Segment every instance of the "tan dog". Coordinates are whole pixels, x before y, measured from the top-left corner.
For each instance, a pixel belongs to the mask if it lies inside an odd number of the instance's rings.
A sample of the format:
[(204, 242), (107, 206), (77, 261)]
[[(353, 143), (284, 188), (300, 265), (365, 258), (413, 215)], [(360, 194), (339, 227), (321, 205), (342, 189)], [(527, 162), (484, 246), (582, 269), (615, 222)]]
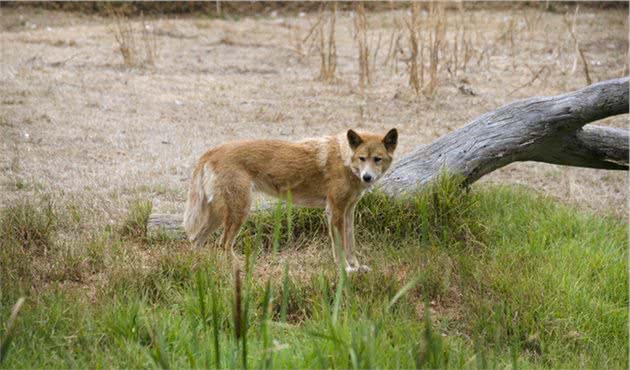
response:
[(184, 226), (190, 240), (201, 247), (212, 232), (220, 226), (224, 228), (220, 244), (225, 249), (232, 248), (238, 232), (248, 215), (251, 205), (252, 191), (259, 191), (272, 196), (283, 198), (290, 192), (294, 204), (309, 207), (325, 208), (328, 221), (329, 233), (333, 243), (333, 254), (337, 262), (334, 235), (336, 231), (343, 247), (346, 270), (350, 272), (360, 270), (368, 270), (368, 266), (360, 265), (354, 255), (354, 210), (364, 191), (386, 172), (391, 165), (398, 138), (397, 129), (392, 129), (384, 136), (371, 133), (360, 133), (350, 130), (343, 134), (294, 142), (274, 140), (258, 140), (230, 142), (208, 150), (199, 160), (194, 170), (184, 216)]

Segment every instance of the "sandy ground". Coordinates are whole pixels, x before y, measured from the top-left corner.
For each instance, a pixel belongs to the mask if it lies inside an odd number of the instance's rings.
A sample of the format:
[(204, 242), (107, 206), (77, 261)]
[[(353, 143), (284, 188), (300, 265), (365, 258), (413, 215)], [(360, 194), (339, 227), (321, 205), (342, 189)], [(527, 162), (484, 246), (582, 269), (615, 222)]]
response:
[[(295, 139), (334, 133), (353, 127), (380, 131), (396, 126), (400, 131), (400, 155), (463, 125), (474, 117), (520, 98), (541, 95), (553, 95), (581, 88), (587, 83), (562, 14), (516, 8), (512, 10), (449, 11), (445, 55), (452, 44), (456, 24), (464, 17), (473, 52), (466, 70), (450, 76), (444, 63), (439, 68), (440, 85), (435, 100), (415, 96), (408, 86), (403, 54), (396, 63), (384, 64), (395, 19), (408, 16), (402, 11), (369, 14), (371, 53), (377, 49), (379, 34), (382, 40), (374, 65), (372, 85), (362, 92), (358, 86), (358, 65), (351, 13), (340, 13), (337, 24), (338, 78), (332, 85), (318, 81), (319, 61), (318, 50), (296, 40), (305, 38), (317, 14), (265, 16), (226, 20), (197, 17), (155, 19), (150, 25), (155, 31), (158, 56), (155, 66), (125, 68), (114, 37), (111, 19), (32, 9), (1, 9), (0, 142), (0, 205), (10, 204), (17, 199), (42, 194), (74, 201), (116, 218), (133, 197), (151, 198), (158, 212), (181, 212), (193, 162), (209, 147), (230, 140), (245, 138)], [(628, 173), (564, 167), (537, 163), (517, 163), (488, 175), (481, 182), (519, 183), (590, 210), (627, 217)], [(625, 11), (580, 9), (576, 33), (590, 65), (593, 82), (627, 75), (628, 19)], [(605, 120), (604, 125), (627, 127), (627, 115)], [(459, 85), (473, 90), (474, 96), (461, 93)]]

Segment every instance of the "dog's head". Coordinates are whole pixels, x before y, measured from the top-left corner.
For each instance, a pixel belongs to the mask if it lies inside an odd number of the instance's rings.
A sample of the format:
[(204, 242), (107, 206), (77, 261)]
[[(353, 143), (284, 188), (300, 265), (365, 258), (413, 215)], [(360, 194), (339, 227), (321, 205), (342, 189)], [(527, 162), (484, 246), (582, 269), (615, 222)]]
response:
[(391, 165), (393, 158), (393, 154), (397, 145), (398, 134), (396, 128), (392, 129), (384, 136), (373, 134), (359, 134), (352, 130), (348, 130), (347, 137), (349, 145), (353, 152), (350, 166), (354, 174), (359, 177), (364, 185), (369, 186), (381, 177)]

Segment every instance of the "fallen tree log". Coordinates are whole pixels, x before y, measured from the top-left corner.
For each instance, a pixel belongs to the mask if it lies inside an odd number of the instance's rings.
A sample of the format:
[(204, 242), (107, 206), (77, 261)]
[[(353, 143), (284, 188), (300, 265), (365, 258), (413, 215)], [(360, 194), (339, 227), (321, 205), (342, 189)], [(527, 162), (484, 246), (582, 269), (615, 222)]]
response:
[(463, 176), (469, 185), (483, 176), (508, 164), (519, 161), (534, 161), (573, 166), (620, 170), (628, 170), (628, 130), (584, 125), (604, 118), (628, 112), (629, 77), (594, 84), (577, 91), (553, 97), (536, 97), (515, 102), (477, 118), (463, 127), (440, 138), (428, 145), (417, 148), (397, 162), (380, 183), (380, 189), (391, 195), (417, 190), (432, 179), (444, 168), (450, 173)]
[[(391, 170), (380, 180), (377, 188), (393, 196), (407, 192), (419, 190), (443, 170), (464, 177), (466, 184), (471, 184), (487, 174), (508, 164), (519, 161), (535, 161), (555, 164), (613, 170), (628, 170), (629, 144), (629, 130), (589, 125), (585, 125), (604, 118), (629, 112), (629, 76), (594, 84), (580, 90), (552, 97), (535, 97), (518, 101), (478, 117), (466, 125), (440, 138), (428, 145), (418, 147), (394, 163)], [(149, 218), (149, 229), (162, 228), (168, 230), (179, 230), (181, 216), (154, 214)]]

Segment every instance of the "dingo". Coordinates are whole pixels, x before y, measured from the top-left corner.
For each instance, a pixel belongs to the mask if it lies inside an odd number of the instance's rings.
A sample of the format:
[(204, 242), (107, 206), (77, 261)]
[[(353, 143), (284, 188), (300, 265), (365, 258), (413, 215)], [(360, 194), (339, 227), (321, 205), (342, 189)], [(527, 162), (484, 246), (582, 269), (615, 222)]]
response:
[(397, 144), (398, 134), (396, 129), (391, 129), (385, 136), (369, 133), (360, 133), (350, 130), (343, 134), (292, 142), (273, 140), (258, 140), (230, 142), (208, 150), (198, 161), (193, 173), (184, 216), (184, 227), (190, 240), (199, 247), (204, 245), (209, 235), (220, 226), (224, 226), (220, 243), (221, 247), (232, 249), (239, 229), (246, 219), (250, 210), (252, 191), (259, 191), (282, 199), (290, 192), (294, 204), (309, 207), (325, 208), (330, 236), (332, 240), (334, 260), (338, 261), (333, 228), (337, 232), (343, 248), (346, 271), (370, 270), (367, 266), (359, 264), (353, 253), (354, 243), (354, 210), (364, 191), (378, 179), (390, 167)]

